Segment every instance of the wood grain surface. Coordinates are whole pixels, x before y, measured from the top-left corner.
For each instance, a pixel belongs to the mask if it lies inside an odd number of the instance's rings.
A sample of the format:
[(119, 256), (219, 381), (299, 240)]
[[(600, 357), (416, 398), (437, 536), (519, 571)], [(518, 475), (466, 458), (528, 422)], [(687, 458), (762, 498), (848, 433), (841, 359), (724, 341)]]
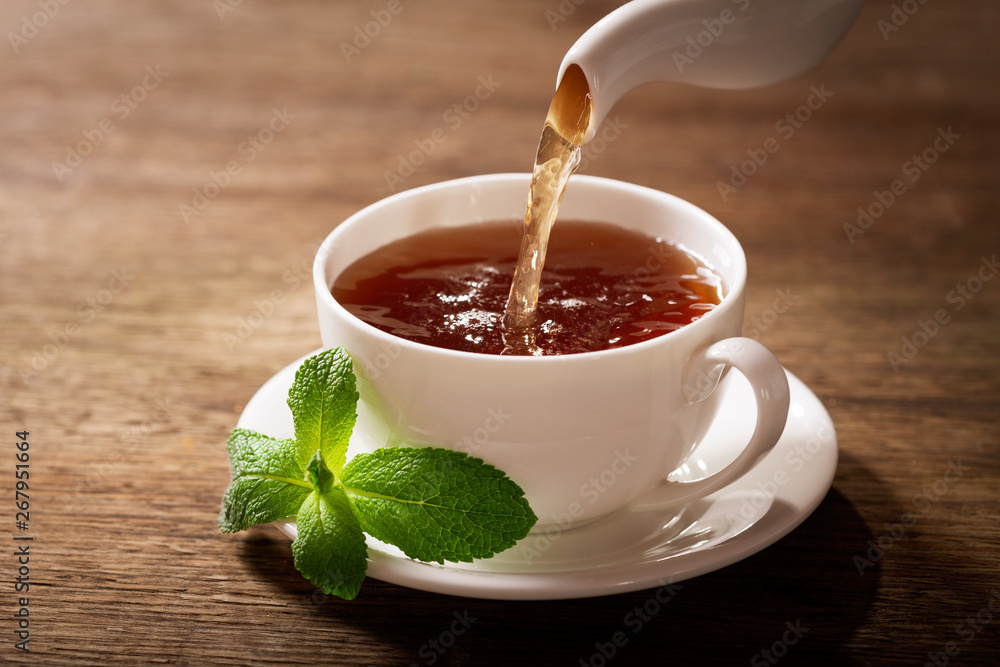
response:
[[(840, 461), (833, 488), (814, 514), (784, 540), (741, 562), (692, 580), (636, 634), (622, 620), (653, 591), (560, 602), (497, 602), (424, 593), (369, 579), (350, 604), (318, 594), (294, 569), (287, 539), (270, 526), (222, 536), (214, 523), (229, 474), (224, 442), (249, 398), (275, 371), (320, 345), (309, 273), (316, 245), (342, 218), (392, 192), (386, 176), (440, 127), (443, 138), (396, 190), (473, 174), (528, 171), (562, 55), (583, 31), (617, 4), (604, 1), (408, 2), (356, 53), (344, 49), (387, 3), (296, 1), (6, 0), (0, 11), (0, 393), (0, 498), (0, 661), (43, 664), (324, 665), (1000, 664), (1000, 279), (995, 279), (1000, 201), (1000, 12), (991, 0), (869, 1), (848, 36), (823, 64), (795, 79), (757, 91), (718, 92), (664, 84), (633, 91), (612, 112), (604, 144), (590, 147), (584, 171), (667, 190), (706, 209), (734, 230), (749, 255), (747, 333), (765, 343), (828, 407), (839, 435)], [(15, 431), (30, 430), (31, 529), (15, 529)], [(718, 185), (770, 139), (779, 146), (744, 184), (722, 197)], [(30, 593), (15, 593), (18, 536), (31, 535)], [(30, 597), (30, 654), (15, 649), (19, 596)], [(475, 91), (481, 76), (495, 83), (487, 99), (465, 116), (447, 113)], [(946, 149), (913, 173), (911, 159), (933, 148), (940, 132), (953, 135)], [(476, 620), (452, 643), (446, 635), (457, 613)], [(607, 659), (599, 652), (622, 629), (629, 640)], [(873, 211), (872, 224), (852, 235), (859, 207)], [(800, 112), (814, 88), (826, 91), (817, 109)], [(790, 307), (772, 311), (778, 293), (789, 295)], [(890, 353), (910, 355), (894, 368)], [(786, 115), (809, 115), (793, 127)]]

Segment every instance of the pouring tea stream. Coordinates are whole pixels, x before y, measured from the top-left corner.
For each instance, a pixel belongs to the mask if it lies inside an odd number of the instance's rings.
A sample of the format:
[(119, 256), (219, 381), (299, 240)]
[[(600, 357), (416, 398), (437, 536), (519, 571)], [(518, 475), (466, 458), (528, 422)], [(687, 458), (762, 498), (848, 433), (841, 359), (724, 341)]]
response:
[(557, 88), (549, 109), (537, 151), (527, 204), (521, 248), (504, 316), (506, 348), (513, 354), (542, 354), (534, 342), (533, 323), (549, 234), (567, 181), (580, 162), (580, 148), (592, 139), (613, 106), (629, 91), (651, 82), (675, 82), (720, 89), (743, 89), (761, 87), (793, 77), (819, 63), (847, 33), (865, 0), (633, 0), (607, 15), (584, 33), (566, 54), (559, 69)]
[(582, 144), (590, 141), (613, 106), (630, 90), (651, 82), (674, 82), (719, 89), (747, 89), (767, 86), (793, 77), (818, 64), (848, 32), (865, 0), (633, 0), (607, 15), (586, 31), (568, 51), (560, 66), (557, 81), (561, 81), (573, 64), (581, 69), (591, 94), (590, 122)]

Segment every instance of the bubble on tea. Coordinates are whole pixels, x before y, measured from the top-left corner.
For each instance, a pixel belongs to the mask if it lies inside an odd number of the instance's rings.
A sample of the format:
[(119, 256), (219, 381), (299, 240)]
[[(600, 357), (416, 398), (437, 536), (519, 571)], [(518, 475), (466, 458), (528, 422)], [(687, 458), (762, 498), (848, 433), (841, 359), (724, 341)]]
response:
[(505, 221), (429, 230), (391, 243), (349, 265), (334, 282), (331, 293), (345, 308), (373, 326), (415, 342), (462, 351), (492, 354), (554, 355), (598, 351), (630, 345), (668, 334), (702, 317), (722, 300), (722, 280), (693, 254), (657, 238), (608, 223), (562, 220), (552, 231), (553, 242), (540, 281), (533, 324), (517, 331), (503, 325), (508, 293), (518, 259), (514, 252), (518, 233)]

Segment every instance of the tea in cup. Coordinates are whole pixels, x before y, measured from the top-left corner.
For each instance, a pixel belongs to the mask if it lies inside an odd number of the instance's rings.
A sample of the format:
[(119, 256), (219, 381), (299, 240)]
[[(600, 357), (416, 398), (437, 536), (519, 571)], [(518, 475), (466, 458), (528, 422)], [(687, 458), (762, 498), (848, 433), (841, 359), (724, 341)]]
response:
[[(746, 261), (738, 241), (720, 222), (692, 204), (656, 190), (604, 178), (573, 176), (560, 205), (560, 219), (610, 225), (683, 251), (706, 276), (718, 299), (698, 316), (666, 332), (631, 344), (540, 356), (496, 354), (424, 344), (415, 337), (397, 336), (357, 317), (359, 303), (341, 304), (331, 291), (345, 270), (380, 248), (427, 232), (445, 235), (475, 224), (487, 229), (522, 215), (530, 174), (500, 174), (459, 179), (402, 192), (363, 209), (340, 224), (321, 245), (313, 267), (322, 344), (344, 347), (353, 359), (363, 400), (369, 400), (391, 435), (387, 444), (445, 447), (469, 453), (505, 471), (523, 489), (542, 530), (570, 515), (576, 527), (623, 509), (671, 512), (684, 503), (720, 490), (749, 471), (778, 441), (788, 416), (788, 387), (784, 369), (768, 350), (755, 341), (741, 337), (746, 281)], [(673, 482), (666, 478), (690, 459), (712, 422), (726, 416), (716, 385), (730, 365), (747, 377), (757, 404), (757, 424), (749, 442), (732, 442), (733, 462), (697, 481)], [(632, 272), (640, 276), (651, 270), (643, 262)]]

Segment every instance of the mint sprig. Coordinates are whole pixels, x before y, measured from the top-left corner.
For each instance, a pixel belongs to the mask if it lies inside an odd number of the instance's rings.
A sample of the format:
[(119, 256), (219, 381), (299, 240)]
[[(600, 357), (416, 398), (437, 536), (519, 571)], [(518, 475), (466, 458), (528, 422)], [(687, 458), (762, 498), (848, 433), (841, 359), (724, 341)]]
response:
[(298, 369), (287, 400), (293, 416), (295, 438), (280, 440), (245, 429), (234, 429), (227, 444), (233, 479), (224, 496), (218, 525), (225, 533), (295, 515), (299, 533), (292, 545), (295, 565), (304, 576), (325, 593), (351, 600), (358, 594), (368, 564), (364, 532), (400, 548), (409, 557), (425, 561), (470, 561), (475, 558), (488, 558), (516, 544), (537, 521), (520, 488), (501, 471), (468, 454), (440, 448), (387, 448), (359, 454), (346, 463), (347, 445), (356, 420), (358, 394), (350, 356), (340, 347), (307, 358)]
[(244, 530), (255, 524), (267, 523), (295, 514), (313, 488), (305, 479), (305, 470), (298, 460), (295, 440), (278, 440), (249, 430), (236, 428), (232, 433), (227, 444), (231, 468), (232, 481), (223, 498), (223, 508), (217, 523), (223, 532), (234, 532)]
[(339, 473), (344, 466), (349, 439), (356, 421), (356, 408), (358, 397), (351, 359), (341, 347), (307, 358), (300, 366), (290, 389), (287, 401), (293, 416), (295, 439), (301, 456), (305, 456), (307, 462), (317, 450), (321, 452), (326, 463), (334, 473)]
[(351, 503), (367, 532), (378, 539), (398, 546), (409, 557), (426, 561), (454, 561), (469, 562), (476, 558), (487, 558), (512, 546), (526, 535), (537, 519), (523, 498), (523, 491), (500, 470), (466, 454), (437, 448), (391, 448), (357, 456), (344, 468), (341, 479)]

